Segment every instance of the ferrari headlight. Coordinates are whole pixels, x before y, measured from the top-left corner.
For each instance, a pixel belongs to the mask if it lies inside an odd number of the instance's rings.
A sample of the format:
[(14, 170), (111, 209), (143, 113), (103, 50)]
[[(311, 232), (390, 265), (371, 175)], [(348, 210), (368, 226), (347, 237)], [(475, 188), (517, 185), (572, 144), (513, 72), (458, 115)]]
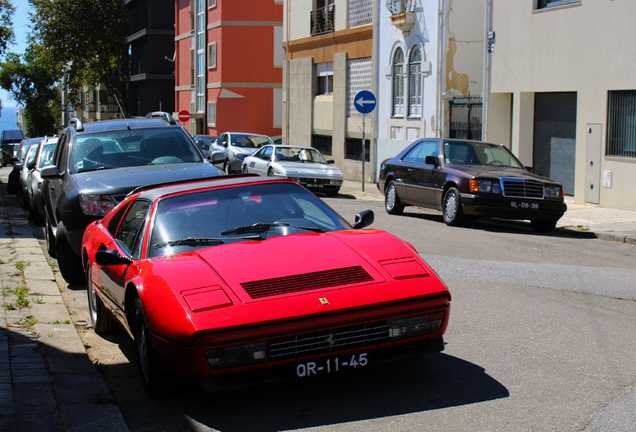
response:
[(248, 365), (267, 361), (267, 345), (265, 341), (253, 343), (213, 349), (205, 352), (205, 356), (210, 367), (216, 369), (223, 369)]
[(83, 213), (90, 216), (98, 216), (103, 217), (111, 210), (116, 206), (115, 202), (107, 195), (95, 195), (81, 194), (79, 198), (80, 207)]
[(544, 197), (547, 198), (560, 198), (563, 196), (562, 191), (562, 187), (559, 185), (544, 185)]
[(419, 336), (437, 331), (442, 325), (444, 314), (443, 312), (436, 312), (431, 314), (414, 316), (390, 320), (388, 321), (389, 333), (390, 338), (394, 340)]

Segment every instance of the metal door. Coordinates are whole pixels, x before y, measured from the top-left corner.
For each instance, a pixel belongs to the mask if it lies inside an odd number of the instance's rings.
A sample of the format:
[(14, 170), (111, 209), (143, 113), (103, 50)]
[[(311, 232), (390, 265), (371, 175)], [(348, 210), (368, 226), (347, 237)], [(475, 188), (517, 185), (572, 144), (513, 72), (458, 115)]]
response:
[(586, 203), (598, 204), (600, 200), (601, 174), (602, 124), (586, 124), (586, 160), (585, 183), (585, 193), (584, 198)]

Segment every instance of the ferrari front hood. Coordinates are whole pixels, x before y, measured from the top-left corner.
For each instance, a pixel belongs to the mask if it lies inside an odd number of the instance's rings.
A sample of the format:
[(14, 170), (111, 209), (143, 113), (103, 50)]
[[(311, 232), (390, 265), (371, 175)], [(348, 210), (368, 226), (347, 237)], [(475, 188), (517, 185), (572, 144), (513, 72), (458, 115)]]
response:
[(305, 294), (310, 291), (335, 289), (383, 282), (387, 279), (377, 270), (377, 262), (382, 259), (387, 259), (413, 256), (413, 251), (395, 237), (382, 231), (370, 230), (352, 230), (327, 233), (309, 233), (275, 237), (262, 241), (252, 241), (213, 247), (201, 251), (200, 255), (217, 273), (243, 304), (285, 296)]

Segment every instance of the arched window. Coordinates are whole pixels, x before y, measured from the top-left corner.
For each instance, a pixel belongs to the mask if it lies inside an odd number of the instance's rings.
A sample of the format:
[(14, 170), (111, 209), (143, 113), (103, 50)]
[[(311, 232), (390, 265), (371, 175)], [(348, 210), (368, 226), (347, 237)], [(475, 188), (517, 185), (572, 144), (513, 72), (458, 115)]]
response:
[(404, 116), (404, 80), (405, 76), (404, 69), (404, 55), (402, 49), (398, 48), (394, 54), (392, 71), (393, 89), (393, 116)]
[(415, 46), (412, 51), (409, 58), (409, 116), (422, 117), (422, 55), (419, 47)]

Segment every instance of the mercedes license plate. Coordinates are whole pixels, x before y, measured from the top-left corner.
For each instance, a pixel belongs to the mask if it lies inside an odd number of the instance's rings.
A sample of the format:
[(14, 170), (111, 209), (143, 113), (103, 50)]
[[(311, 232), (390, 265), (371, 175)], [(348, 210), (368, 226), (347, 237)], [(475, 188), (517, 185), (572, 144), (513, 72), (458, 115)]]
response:
[(539, 210), (540, 206), (539, 207), (539, 203), (534, 202), (518, 201), (511, 201), (510, 203), (510, 207), (515, 209), (532, 210)]

